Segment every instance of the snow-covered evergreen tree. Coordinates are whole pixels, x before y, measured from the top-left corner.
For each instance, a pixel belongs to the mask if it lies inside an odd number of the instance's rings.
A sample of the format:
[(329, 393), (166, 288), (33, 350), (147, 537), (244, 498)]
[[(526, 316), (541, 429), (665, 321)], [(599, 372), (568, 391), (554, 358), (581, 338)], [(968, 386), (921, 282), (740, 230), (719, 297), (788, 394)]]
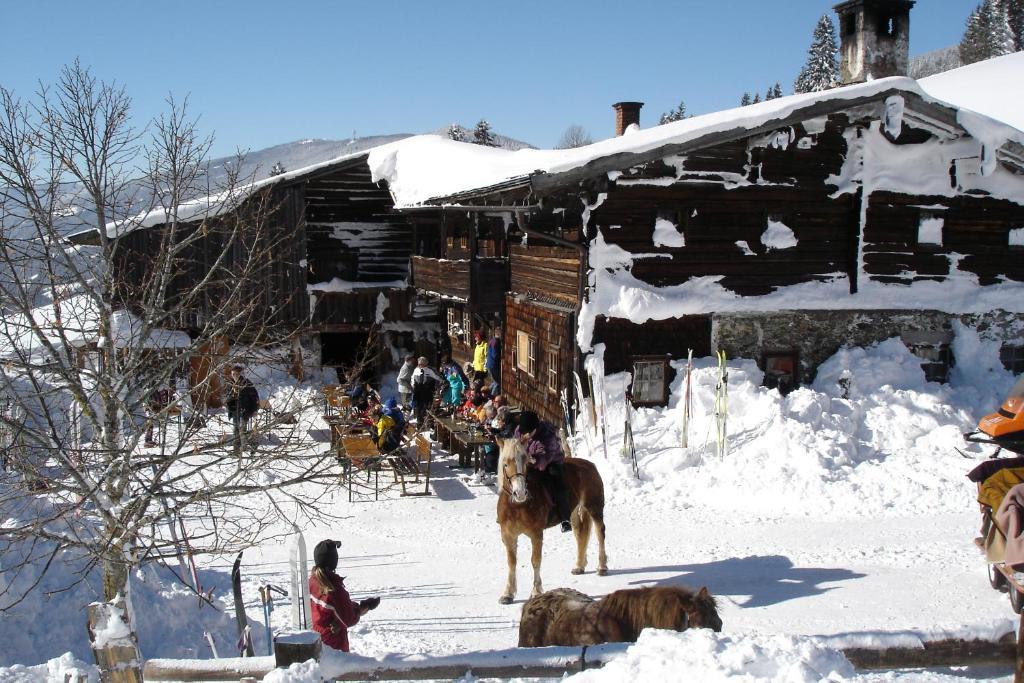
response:
[(749, 106), (752, 102), (751, 96), (748, 92), (744, 92), (740, 102), (740, 106)]
[(279, 161), (273, 165), (268, 174), (272, 177), (275, 176), (280, 175), (286, 172), (284, 165)]
[(753, 100), (752, 99), (751, 104), (756, 104), (762, 102), (761, 98), (760, 93), (755, 93)]
[(783, 96), (782, 88), (779, 82), (776, 82), (773, 86), (769, 87), (767, 91), (766, 90), (765, 101), (778, 98)]
[(489, 124), (486, 119), (481, 119), (476, 125), (473, 134), (473, 143), (485, 146), (497, 146)]
[(964, 33), (960, 45), (960, 56), (965, 65), (1014, 52), (1016, 48), (1016, 40), (1011, 24), (1008, 3), (1004, 0), (984, 0), (968, 17)]
[(662, 114), (659, 120), (659, 125), (661, 125), (687, 118), (685, 102), (681, 101), (676, 108)]
[(461, 142), (465, 142), (465, 130), (457, 123), (451, 123), (447, 131), (447, 137), (452, 140)]
[(838, 49), (835, 28), (830, 15), (823, 15), (818, 21), (813, 34), (812, 43), (808, 51), (808, 61), (801, 70), (794, 83), (794, 92), (803, 93), (822, 91), (836, 87), (839, 81), (839, 70)]
[(1024, 50), (1024, 0), (1001, 0), (1006, 11), (1010, 28), (1014, 38), (1014, 50), (1019, 51)]

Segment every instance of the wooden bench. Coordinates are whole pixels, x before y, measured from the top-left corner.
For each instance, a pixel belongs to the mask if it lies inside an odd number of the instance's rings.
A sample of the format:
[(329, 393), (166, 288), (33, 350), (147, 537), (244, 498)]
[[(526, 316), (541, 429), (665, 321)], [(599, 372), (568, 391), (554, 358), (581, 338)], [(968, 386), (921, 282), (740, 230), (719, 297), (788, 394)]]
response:
[[(421, 496), (430, 495), (430, 467), (432, 460), (432, 443), (422, 434), (416, 434), (414, 441), (415, 447), (411, 453), (401, 448), (398, 453), (388, 457), (388, 463), (394, 473), (396, 482), (401, 484), (402, 496)], [(419, 483), (421, 476), (424, 481), (424, 490), (410, 492), (407, 487)]]

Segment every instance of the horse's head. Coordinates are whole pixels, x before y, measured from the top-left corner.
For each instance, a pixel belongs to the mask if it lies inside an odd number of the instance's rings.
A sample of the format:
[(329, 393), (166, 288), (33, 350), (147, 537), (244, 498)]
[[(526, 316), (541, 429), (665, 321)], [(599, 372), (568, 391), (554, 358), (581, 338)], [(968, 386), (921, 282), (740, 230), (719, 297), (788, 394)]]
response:
[(717, 603), (715, 599), (709, 592), (706, 587), (702, 587), (693, 598), (688, 614), (689, 623), (690, 627), (709, 628), (716, 632), (720, 632), (722, 628), (722, 621), (717, 611)]
[(500, 454), (498, 468), (499, 472), (501, 489), (508, 494), (510, 501), (515, 504), (523, 504), (530, 498), (527, 486), (527, 475), (528, 457), (525, 449), (517, 438), (498, 439)]

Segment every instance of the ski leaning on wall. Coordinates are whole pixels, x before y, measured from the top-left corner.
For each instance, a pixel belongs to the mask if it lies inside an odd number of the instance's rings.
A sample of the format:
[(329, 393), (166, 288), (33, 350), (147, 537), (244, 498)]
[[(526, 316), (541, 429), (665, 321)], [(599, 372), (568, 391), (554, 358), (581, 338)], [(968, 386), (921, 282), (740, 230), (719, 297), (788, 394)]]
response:
[(238, 649), (240, 656), (249, 657), (254, 656), (251, 632), (246, 615), (242, 598), (240, 567), (243, 552), (240, 550), (234, 562), (231, 573), (232, 589), (235, 615), (238, 629)]
[(307, 607), (310, 603), (307, 579), (308, 574), (305, 538), (297, 526), (293, 526), (293, 541), (291, 545), (290, 567), (292, 606), (292, 628), (299, 630), (303, 630), (309, 627), (307, 611)]
[(717, 351), (716, 355), (718, 360), (718, 378), (715, 391), (715, 417), (717, 452), (720, 457), (724, 457), (728, 451), (727, 431), (728, 387), (728, 373), (726, 351)]
[(692, 413), (692, 401), (691, 382), (693, 367), (693, 350), (688, 348), (686, 371), (684, 382), (683, 409), (682, 431), (681, 444), (682, 448), (688, 448), (689, 444), (689, 430)]

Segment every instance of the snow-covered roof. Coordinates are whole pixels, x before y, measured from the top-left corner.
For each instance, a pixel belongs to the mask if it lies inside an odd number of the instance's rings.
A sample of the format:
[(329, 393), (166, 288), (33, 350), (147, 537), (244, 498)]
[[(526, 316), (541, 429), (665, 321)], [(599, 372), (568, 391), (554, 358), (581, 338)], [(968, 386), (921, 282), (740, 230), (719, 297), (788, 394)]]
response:
[[(341, 156), (266, 178), (242, 184), (232, 190), (187, 201), (177, 205), (177, 221), (184, 222), (211, 218), (231, 211), (238, 207), (240, 203), (259, 190), (277, 184), (301, 179), (308, 175), (343, 165), (366, 157), (368, 151), (364, 149), (359, 151)], [(166, 223), (172, 219), (167, 207), (157, 207), (125, 219), (106, 223), (107, 237), (120, 237), (140, 228), (147, 228)], [(68, 235), (69, 240), (96, 232), (92, 229)]]
[(813, 110), (828, 109), (831, 102), (836, 110), (894, 93), (908, 94), (949, 110), (971, 135), (998, 146), (1009, 140), (1024, 143), (1024, 133), (1003, 123), (977, 116), (959, 117), (958, 107), (933, 98), (911, 78), (893, 77), (819, 92), (782, 97), (751, 105), (715, 112), (641, 130), (574, 149), (510, 151), (457, 142), (436, 136), (418, 136), (371, 149), (368, 161), (374, 181), (386, 180), (398, 207), (410, 207), (431, 203), (449, 204), (453, 195), (496, 187), (536, 182), (537, 178), (587, 169), (592, 164), (599, 173), (599, 162), (613, 160), (623, 169), (644, 161), (653, 153), (678, 153), (681, 148), (696, 148), (730, 136), (743, 137), (758, 129), (780, 127)]
[(1015, 127), (1024, 131), (1024, 51), (994, 58), (941, 73), (920, 80), (919, 85), (931, 96), (959, 107), (972, 110)]

